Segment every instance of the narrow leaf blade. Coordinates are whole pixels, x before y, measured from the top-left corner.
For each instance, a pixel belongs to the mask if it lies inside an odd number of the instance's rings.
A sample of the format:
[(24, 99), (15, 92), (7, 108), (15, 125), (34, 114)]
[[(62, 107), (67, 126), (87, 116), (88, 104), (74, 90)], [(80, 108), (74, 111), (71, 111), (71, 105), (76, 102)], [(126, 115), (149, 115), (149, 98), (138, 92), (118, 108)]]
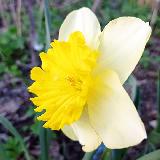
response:
[(26, 158), (26, 160), (31, 160), (31, 159), (28, 152), (23, 140), (23, 139), (16, 129), (8, 119), (0, 115), (0, 122), (9, 132), (10, 130), (10, 133), (18, 139), (21, 146), (22, 146), (24, 153), (24, 154)]
[(146, 155), (136, 160), (160, 160), (160, 149), (158, 150), (157, 150)]

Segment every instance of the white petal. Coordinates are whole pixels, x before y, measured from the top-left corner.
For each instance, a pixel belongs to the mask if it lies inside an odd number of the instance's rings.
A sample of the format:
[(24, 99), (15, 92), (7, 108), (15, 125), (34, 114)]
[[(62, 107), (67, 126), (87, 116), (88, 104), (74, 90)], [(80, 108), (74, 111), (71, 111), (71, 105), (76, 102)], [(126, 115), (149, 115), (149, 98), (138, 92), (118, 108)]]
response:
[(121, 83), (124, 83), (125, 81), (134, 69), (138, 62), (144, 50), (146, 44), (150, 36), (151, 32), (151, 28), (149, 25), (149, 23), (145, 23), (145, 22), (137, 18), (133, 17), (121, 17), (119, 18), (114, 20), (109, 23), (104, 29), (100, 37), (100, 45), (99, 49), (102, 53), (98, 61), (99, 61), (101, 67), (110, 68), (116, 71), (120, 77)]
[(87, 8), (84, 7), (77, 10), (75, 10), (68, 14), (60, 28), (59, 33), (59, 40), (67, 40), (70, 34), (75, 31), (81, 31), (85, 37), (86, 40), (89, 46), (91, 46), (95, 48), (97, 48), (99, 44), (99, 42), (98, 38), (101, 32), (100, 25), (98, 20), (95, 14), (88, 8)]
[(89, 118), (92, 125), (101, 138), (104, 144), (109, 148), (113, 149), (124, 148), (135, 145), (139, 143), (144, 139), (146, 138), (146, 132), (143, 124), (139, 116), (133, 103), (124, 89), (121, 84), (117, 74), (115, 72), (108, 70), (103, 76), (96, 79), (102, 79), (103, 77), (103, 82), (101, 85), (95, 84), (96, 87), (94, 91), (93, 89), (89, 100), (88, 105)]
[(83, 145), (82, 149), (86, 152), (90, 152), (94, 150), (100, 145), (101, 141), (99, 137), (95, 131), (90, 124), (88, 117), (88, 114), (86, 110), (84, 110), (84, 112), (82, 114), (81, 118), (76, 122), (72, 124), (73, 129), (75, 133), (78, 138), (81, 145)]
[(75, 141), (78, 140), (77, 137), (74, 132), (72, 127), (68, 125), (65, 125), (63, 129), (62, 130), (65, 135), (71, 139)]

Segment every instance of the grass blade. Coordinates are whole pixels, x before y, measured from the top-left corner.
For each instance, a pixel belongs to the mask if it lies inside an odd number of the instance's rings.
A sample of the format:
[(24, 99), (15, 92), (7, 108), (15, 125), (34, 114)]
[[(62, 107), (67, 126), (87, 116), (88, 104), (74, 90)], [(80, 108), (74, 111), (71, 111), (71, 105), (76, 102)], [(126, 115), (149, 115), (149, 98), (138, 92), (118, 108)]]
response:
[(50, 16), (49, 9), (48, 0), (44, 0), (44, 7), (45, 21), (46, 35), (46, 49), (48, 49), (50, 45), (51, 38), (50, 37), (50, 25), (51, 27), (50, 22)]
[(158, 71), (158, 75), (157, 86), (157, 104), (158, 108), (157, 106), (158, 110), (158, 118), (157, 131), (158, 132), (160, 133), (160, 71)]
[(16, 129), (8, 119), (0, 115), (0, 122), (9, 132), (10, 130), (10, 133), (16, 137), (18, 139), (21, 146), (24, 152), (24, 153), (26, 160), (31, 160), (31, 159), (28, 152), (22, 137), (21, 136)]

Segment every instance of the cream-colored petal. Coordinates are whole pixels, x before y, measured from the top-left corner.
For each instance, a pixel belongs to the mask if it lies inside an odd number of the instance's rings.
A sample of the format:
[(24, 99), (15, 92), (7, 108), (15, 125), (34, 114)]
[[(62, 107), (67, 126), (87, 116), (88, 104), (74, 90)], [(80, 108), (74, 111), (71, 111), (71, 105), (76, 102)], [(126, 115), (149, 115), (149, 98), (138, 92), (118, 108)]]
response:
[[(127, 93), (122, 86), (117, 74), (114, 71), (108, 70), (99, 77), (97, 79), (94, 86), (96, 86), (90, 95), (90, 97), (88, 103), (88, 109), (90, 122), (94, 128), (101, 138), (103, 142), (108, 148), (113, 149), (124, 148), (135, 145), (139, 143), (144, 139), (147, 137), (145, 129), (143, 124), (139, 116), (133, 103), (129, 97)], [(103, 78), (103, 83), (100, 84), (100, 80), (101, 82)]]
[(94, 150), (101, 144), (101, 140), (95, 131), (90, 124), (88, 117), (87, 109), (86, 111), (84, 108), (84, 112), (82, 114), (80, 119), (79, 120), (72, 124), (72, 127), (80, 143), (83, 147), (81, 148), (86, 152), (90, 152)]
[(78, 140), (78, 139), (74, 132), (72, 127), (68, 125), (65, 125), (63, 129), (62, 130), (65, 135), (71, 139), (75, 141)]
[(121, 83), (124, 83), (127, 79), (128, 77), (134, 69), (138, 62), (144, 50), (146, 44), (151, 34), (151, 28), (149, 25), (149, 23), (145, 23), (145, 22), (138, 18), (132, 17), (121, 17), (119, 18), (114, 20), (109, 23), (104, 29), (100, 37), (100, 45), (99, 49), (102, 53), (98, 61), (102, 68), (110, 68), (116, 71), (120, 77)]
[(84, 7), (77, 10), (75, 10), (68, 14), (60, 28), (59, 33), (59, 40), (67, 40), (69, 36), (72, 32), (79, 31), (81, 31), (83, 34), (89, 46), (96, 48), (98, 47), (99, 43), (99, 42), (98, 38), (101, 32), (100, 25), (98, 20), (95, 14), (88, 8), (87, 8)]

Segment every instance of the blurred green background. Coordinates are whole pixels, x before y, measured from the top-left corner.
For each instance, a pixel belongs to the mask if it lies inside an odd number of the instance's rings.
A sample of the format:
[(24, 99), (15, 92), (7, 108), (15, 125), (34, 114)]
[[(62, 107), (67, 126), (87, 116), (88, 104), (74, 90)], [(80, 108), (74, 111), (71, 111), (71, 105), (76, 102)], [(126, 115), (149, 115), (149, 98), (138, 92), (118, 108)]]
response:
[[(141, 158), (138, 160), (160, 160), (160, 131), (160, 72), (160, 19), (159, 12), (160, 4), (159, 0), (0, 0), (0, 160), (75, 160), (135, 160)], [(29, 79), (29, 71), (34, 66), (40, 65), (40, 61), (38, 56), (41, 51), (46, 49), (50, 35), (52, 40), (57, 38), (59, 28), (67, 14), (71, 11), (84, 6), (91, 8), (96, 14), (101, 24), (102, 28), (112, 19), (122, 16), (133, 16), (138, 17), (145, 21), (150, 23), (153, 29), (152, 35), (143, 55), (133, 74), (126, 83), (125, 87), (134, 102), (145, 125), (148, 135), (148, 139), (136, 146), (120, 150), (107, 150), (102, 144), (95, 152), (84, 154), (79, 143), (71, 141), (60, 132), (54, 132), (48, 129), (43, 129), (41, 123), (36, 120), (36, 115), (33, 111), (34, 107), (29, 100), (30, 95), (27, 91), (27, 86), (32, 83)], [(152, 153), (148, 155), (151, 151)]]

